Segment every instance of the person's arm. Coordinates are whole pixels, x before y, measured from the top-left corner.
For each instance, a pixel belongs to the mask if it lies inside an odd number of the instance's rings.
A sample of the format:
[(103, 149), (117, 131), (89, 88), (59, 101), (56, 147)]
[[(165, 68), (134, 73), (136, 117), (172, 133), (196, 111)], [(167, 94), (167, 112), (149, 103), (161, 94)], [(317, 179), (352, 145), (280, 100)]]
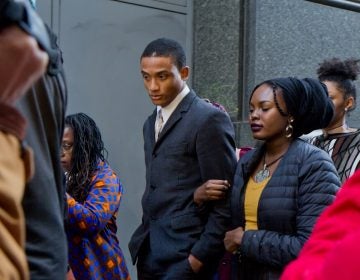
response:
[(122, 186), (117, 176), (109, 169), (99, 171), (101, 172), (95, 176), (96, 177), (91, 184), (90, 191), (88, 196), (83, 204), (78, 202), (67, 193), (68, 217), (67, 221), (71, 231), (75, 231), (85, 235), (94, 235), (101, 231), (107, 224), (112, 217), (118, 210), (123, 190)]
[(49, 58), (47, 54), (42, 50), (49, 46), (49, 38), (42, 21), (26, 0), (17, 1), (7, 0), (3, 0), (0, 4), (0, 76), (1, 80), (0, 87), (0, 103), (11, 104), (27, 91), (34, 82), (44, 74)]
[[(231, 184), (236, 163), (234, 133), (232, 124), (227, 114), (217, 111), (203, 123), (199, 131), (197, 139), (197, 151), (201, 175), (205, 182), (213, 178), (225, 181), (225, 180)], [(208, 202), (210, 210), (205, 228), (200, 238), (194, 245), (189, 256), (189, 261), (194, 271), (198, 271), (201, 267), (203, 263), (213, 260), (221, 255), (224, 249), (223, 244), (223, 239), (225, 232), (228, 228), (230, 223), (230, 198), (227, 191), (227, 196), (223, 199)]]
[[(289, 234), (266, 230), (248, 230), (243, 232), (239, 249), (241, 255), (260, 263), (266, 264), (277, 267), (283, 267), (297, 257), (303, 245), (310, 235), (316, 220), (326, 207), (332, 203), (340, 184), (335, 167), (327, 154), (320, 150), (314, 151), (305, 159), (303, 159), (303, 163), (299, 171), (299, 186), (297, 186), (297, 197), (295, 198), (297, 202), (296, 217), (295, 221), (297, 230), (295, 234)], [(239, 241), (240, 236), (236, 235)], [(239, 230), (238, 234), (242, 234)], [(236, 243), (236, 239), (232, 242)]]
[(22, 96), (31, 85), (45, 72), (48, 61), (48, 55), (40, 49), (35, 40), (16, 26), (11, 26), (0, 30), (0, 115), (0, 130), (14, 135), (21, 141), (25, 136), (25, 130), (26, 122), (24, 118), (17, 109), (13, 107), (13, 103)]
[(19, 28), (15, 26), (11, 26), (0, 31), (0, 75), (1, 79), (0, 88), (0, 103), (10, 104), (12, 103), (25, 93), (28, 88), (45, 72), (48, 61), (48, 55), (39, 48), (35, 39), (25, 33)]
[[(207, 181), (196, 189), (194, 193), (194, 202), (198, 205), (200, 205), (207, 201), (209, 201), (223, 199), (226, 197), (226, 194), (230, 187), (229, 181), (225, 180), (216, 180), (212, 179), (214, 180), (209, 180)], [(244, 155), (244, 154), (252, 149), (252, 147), (246, 146), (240, 148), (236, 148), (236, 157), (238, 162), (240, 158), (240, 157)]]

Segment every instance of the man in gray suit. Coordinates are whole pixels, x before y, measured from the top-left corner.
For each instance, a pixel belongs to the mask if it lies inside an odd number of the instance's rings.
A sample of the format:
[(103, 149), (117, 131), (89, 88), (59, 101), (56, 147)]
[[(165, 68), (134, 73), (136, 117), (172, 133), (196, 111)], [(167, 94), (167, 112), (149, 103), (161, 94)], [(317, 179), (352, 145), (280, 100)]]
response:
[(223, 252), (223, 240), (225, 232), (228, 228), (230, 215), (229, 208), (229, 196), (221, 200), (204, 202), (200, 204), (194, 203), (194, 193), (198, 186), (211, 179), (222, 180), (225, 189), (232, 180), (236, 162), (233, 126), (228, 115), (197, 96), (186, 84), (189, 73), (183, 48), (174, 40), (162, 38), (149, 43), (142, 54), (140, 64), (145, 87), (153, 104), (157, 106), (153, 113), (146, 121), (143, 128), (146, 171), (146, 188), (142, 199), (143, 215), (142, 222), (133, 235), (129, 244), (133, 264), (137, 261), (138, 279), (211, 279)]

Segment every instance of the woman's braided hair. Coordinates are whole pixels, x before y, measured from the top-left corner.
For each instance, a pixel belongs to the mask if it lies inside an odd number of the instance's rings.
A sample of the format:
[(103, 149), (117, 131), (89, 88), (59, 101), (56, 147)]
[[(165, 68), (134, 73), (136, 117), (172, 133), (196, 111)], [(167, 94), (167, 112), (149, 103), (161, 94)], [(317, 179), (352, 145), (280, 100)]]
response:
[(73, 129), (74, 138), (71, 169), (67, 175), (67, 191), (77, 202), (84, 202), (89, 193), (90, 183), (95, 171), (97, 168), (99, 160), (106, 161), (107, 152), (104, 146), (100, 132), (94, 120), (85, 114), (83, 113), (77, 113), (66, 117), (65, 122), (65, 127), (69, 127)]

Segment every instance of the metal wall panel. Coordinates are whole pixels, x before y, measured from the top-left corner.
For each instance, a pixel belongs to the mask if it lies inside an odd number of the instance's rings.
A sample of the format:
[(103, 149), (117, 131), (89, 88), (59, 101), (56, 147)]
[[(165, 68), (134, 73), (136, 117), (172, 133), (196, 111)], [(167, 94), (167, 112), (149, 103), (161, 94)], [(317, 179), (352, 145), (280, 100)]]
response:
[(138, 5), (145, 6), (153, 8), (157, 8), (167, 10), (173, 12), (177, 12), (185, 14), (189, 13), (187, 7), (189, 6), (188, 1), (189, 0), (145, 0), (147, 1), (141, 0), (113, 0), (111, 1), (116, 1), (126, 3)]

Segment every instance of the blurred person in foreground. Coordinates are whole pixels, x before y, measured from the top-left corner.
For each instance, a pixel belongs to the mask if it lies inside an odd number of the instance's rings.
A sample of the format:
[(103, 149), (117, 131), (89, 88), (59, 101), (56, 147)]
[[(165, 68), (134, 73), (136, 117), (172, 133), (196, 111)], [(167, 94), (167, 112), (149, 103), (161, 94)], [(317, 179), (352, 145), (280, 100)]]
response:
[(345, 182), (338, 194), (333, 204), (329, 206), (319, 218), (309, 239), (305, 244), (297, 259), (287, 266), (280, 280), (352, 280), (359, 279), (360, 271), (359, 259), (360, 243), (360, 170), (358, 170)]
[(49, 56), (49, 62), (46, 73), (38, 80), (15, 105), (28, 121), (28, 128), (25, 141), (34, 151), (35, 172), (32, 180), (27, 183), (22, 204), (24, 209), (26, 226), (26, 254), (30, 272), (30, 279), (39, 280), (62, 280), (66, 277), (67, 259), (67, 245), (64, 225), (65, 211), (65, 181), (60, 160), (60, 151), (67, 99), (67, 89), (63, 67), (62, 53), (57, 44), (57, 39), (54, 33), (46, 25), (46, 30), (50, 40), (50, 44), (47, 52)]
[[(0, 279), (29, 279), (29, 273), (25, 253), (25, 225), (23, 209), (21, 203), (23, 196), (26, 181), (30, 179), (33, 167), (31, 151), (20, 143), (25, 137), (26, 119), (12, 104), (25, 93), (28, 88), (45, 72), (48, 61), (48, 55), (41, 49), (34, 38), (15, 25), (0, 28), (0, 264)], [(0, 20), (3, 12), (0, 8)]]
[[(12, 1), (3, 0), (0, 4), (0, 150), (0, 265), (0, 279), (29, 279), (29, 270), (25, 253), (25, 236), (26, 232), (22, 202), (26, 182), (30, 180), (33, 173), (33, 163), (32, 150), (24, 142), (28, 119), (14, 105), (26, 92), (44, 73), (49, 61), (49, 57), (44, 50), (48, 45), (48, 36), (42, 21), (32, 9), (27, 1)], [(36, 28), (31, 24), (36, 22)], [(22, 13), (15, 12), (22, 11)]]

